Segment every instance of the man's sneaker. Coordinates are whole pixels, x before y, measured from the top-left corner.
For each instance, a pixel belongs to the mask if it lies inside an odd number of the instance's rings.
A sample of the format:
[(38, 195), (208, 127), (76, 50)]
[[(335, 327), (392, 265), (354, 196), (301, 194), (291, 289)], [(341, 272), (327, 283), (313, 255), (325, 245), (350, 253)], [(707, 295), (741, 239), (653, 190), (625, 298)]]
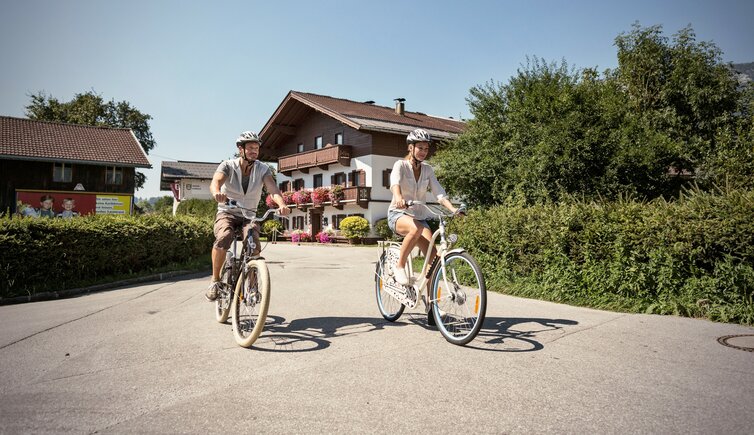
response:
[(405, 272), (404, 268), (401, 268), (396, 266), (394, 270), (394, 275), (396, 282), (400, 285), (404, 286), (409, 284), (409, 280)]
[(205, 294), (205, 298), (209, 301), (214, 301), (217, 299), (222, 283), (221, 281), (213, 281), (208, 288), (207, 292)]

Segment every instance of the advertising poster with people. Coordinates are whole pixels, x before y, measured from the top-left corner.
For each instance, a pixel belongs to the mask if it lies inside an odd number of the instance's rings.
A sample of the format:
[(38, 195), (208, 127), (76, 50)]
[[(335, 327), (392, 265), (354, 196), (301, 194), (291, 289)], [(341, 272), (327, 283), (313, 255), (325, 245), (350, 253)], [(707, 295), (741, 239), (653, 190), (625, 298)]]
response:
[(16, 212), (19, 216), (42, 218), (70, 218), (93, 214), (111, 214), (132, 215), (133, 195), (108, 193), (57, 191), (16, 190)]

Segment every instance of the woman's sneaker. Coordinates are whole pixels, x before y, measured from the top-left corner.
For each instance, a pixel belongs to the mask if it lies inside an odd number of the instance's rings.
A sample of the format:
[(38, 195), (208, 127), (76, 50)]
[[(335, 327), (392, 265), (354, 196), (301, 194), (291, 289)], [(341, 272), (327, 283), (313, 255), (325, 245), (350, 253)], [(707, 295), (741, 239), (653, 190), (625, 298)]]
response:
[(214, 301), (217, 299), (222, 283), (221, 281), (213, 281), (208, 288), (207, 292), (205, 293), (205, 297), (209, 302)]
[(404, 268), (401, 268), (396, 266), (394, 269), (394, 275), (396, 282), (400, 285), (404, 286), (409, 284), (409, 280), (405, 272)]

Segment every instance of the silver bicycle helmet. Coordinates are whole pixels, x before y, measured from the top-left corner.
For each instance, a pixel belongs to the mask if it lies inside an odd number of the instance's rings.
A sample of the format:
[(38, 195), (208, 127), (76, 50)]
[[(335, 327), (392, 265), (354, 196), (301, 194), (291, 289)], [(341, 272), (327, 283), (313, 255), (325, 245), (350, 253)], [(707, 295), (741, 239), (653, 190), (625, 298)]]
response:
[(242, 146), (250, 142), (255, 142), (261, 145), (261, 140), (257, 134), (251, 131), (246, 131), (241, 133), (239, 137), (237, 138), (236, 143), (237, 146)]
[(428, 132), (422, 129), (416, 129), (409, 134), (406, 139), (407, 144), (412, 144), (420, 142), (431, 142), (431, 137)]

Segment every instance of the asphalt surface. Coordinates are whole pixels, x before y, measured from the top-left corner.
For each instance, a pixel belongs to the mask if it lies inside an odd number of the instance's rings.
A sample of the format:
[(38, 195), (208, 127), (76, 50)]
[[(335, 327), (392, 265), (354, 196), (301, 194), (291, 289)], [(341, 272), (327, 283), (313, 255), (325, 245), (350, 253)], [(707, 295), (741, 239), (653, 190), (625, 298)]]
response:
[[(721, 336), (754, 334), (754, 328), (677, 317), (613, 313), (489, 293), (486, 324), (478, 337), (466, 347), (450, 345), (435, 328), (428, 327), (423, 312), (407, 312), (395, 323), (384, 322), (376, 307), (372, 275), (378, 252), (376, 247), (298, 246), (289, 243), (267, 246), (272, 283), (271, 322), (251, 350), (235, 346), (230, 325), (215, 322), (212, 305), (203, 299), (208, 277), (143, 284), (67, 299), (0, 307), (0, 433), (363, 433), (702, 433), (751, 434), (754, 426), (754, 353), (719, 344)], [(739, 337), (736, 344), (751, 343), (750, 337)]]

